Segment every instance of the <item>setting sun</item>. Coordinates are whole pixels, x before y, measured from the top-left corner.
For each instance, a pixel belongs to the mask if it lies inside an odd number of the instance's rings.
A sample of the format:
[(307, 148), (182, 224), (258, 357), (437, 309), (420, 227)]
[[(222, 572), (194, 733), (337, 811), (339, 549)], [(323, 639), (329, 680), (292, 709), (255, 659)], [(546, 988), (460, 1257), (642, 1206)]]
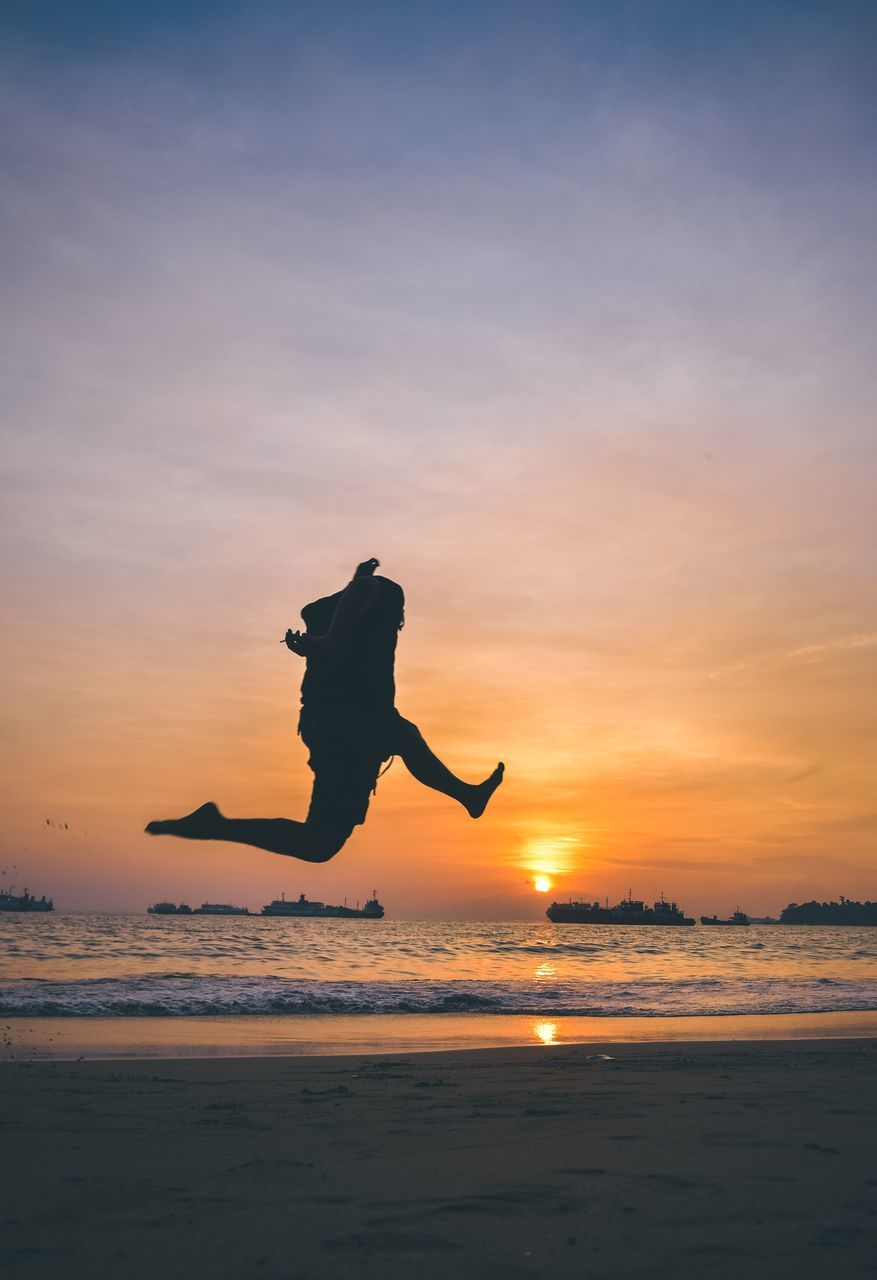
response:
[(546, 875), (537, 875), (534, 880), (534, 888), (537, 892), (544, 893), (548, 892), (552, 886), (551, 880)]

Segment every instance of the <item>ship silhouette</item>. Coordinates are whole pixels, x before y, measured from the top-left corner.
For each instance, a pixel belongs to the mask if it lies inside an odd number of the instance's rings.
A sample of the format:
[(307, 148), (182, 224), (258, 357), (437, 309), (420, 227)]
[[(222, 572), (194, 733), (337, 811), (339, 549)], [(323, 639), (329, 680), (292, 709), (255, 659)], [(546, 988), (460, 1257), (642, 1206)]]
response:
[(47, 899), (44, 895), (39, 899), (29, 893), (26, 887), (20, 896), (11, 891), (0, 891), (0, 911), (13, 912), (49, 912), (54, 910), (54, 904), (52, 899)]
[(729, 919), (721, 919), (714, 915), (712, 917), (706, 916), (701, 916), (700, 920), (702, 925), (711, 926), (750, 926), (750, 920), (747, 914), (737, 909)]
[(384, 909), (377, 899), (376, 889), (371, 897), (361, 909), (358, 904), (354, 907), (331, 905), (316, 901), (309, 901), (302, 892), (297, 900), (287, 902), (285, 895), (262, 908), (262, 916), (302, 918), (346, 918), (379, 919), (384, 916)]
[(868, 901), (862, 902), (850, 900), (841, 895), (839, 902), (820, 902), (812, 901), (803, 904), (791, 903), (781, 912), (779, 923), (786, 925), (813, 924), (860, 926), (877, 926), (877, 902)]
[(192, 914), (201, 915), (224, 916), (231, 916), (250, 915), (248, 907), (241, 907), (225, 903), (215, 903), (203, 902), (200, 907), (194, 908)]
[(646, 907), (643, 901), (633, 899), (629, 891), (628, 897), (612, 907), (601, 907), (598, 901), (590, 902), (579, 901), (563, 903), (553, 902), (546, 911), (547, 916), (553, 923), (575, 924), (636, 925), (663, 926), (692, 926), (696, 923), (693, 917), (687, 917), (675, 902), (666, 902), (663, 896), (650, 907)]

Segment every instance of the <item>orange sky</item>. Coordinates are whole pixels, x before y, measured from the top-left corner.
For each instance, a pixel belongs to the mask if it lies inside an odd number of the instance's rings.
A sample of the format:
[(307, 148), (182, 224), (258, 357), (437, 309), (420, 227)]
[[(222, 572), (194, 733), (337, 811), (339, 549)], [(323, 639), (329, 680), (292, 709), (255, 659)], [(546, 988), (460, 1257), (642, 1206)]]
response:
[[(792, 898), (870, 891), (874, 706), (863, 694), (872, 686), (877, 636), (850, 612), (830, 629), (824, 620), (855, 595), (854, 584), (810, 573), (800, 602), (784, 597), (785, 567), (758, 561), (753, 544), (786, 538), (771, 500), (747, 507), (751, 546), (723, 559), (722, 542), (738, 535), (733, 501), (721, 509), (730, 478), (704, 460), (691, 465), (691, 506), (677, 486), (643, 492), (621, 467), (614, 481), (616, 520), (600, 533), (592, 506), (609, 484), (601, 467), (581, 467), (577, 486), (566, 454), (556, 459), (554, 491), (521, 472), (490, 509), (473, 478), (452, 520), (392, 509), (363, 523), (361, 535), (318, 529), (315, 551), (297, 550), (297, 518), (280, 506), (254, 514), (248, 537), (240, 537), (232, 491), (204, 516), (218, 539), (204, 538), (196, 555), (181, 544), (177, 562), (131, 565), (106, 592), (90, 591), (87, 606), (44, 589), (29, 598), (29, 626), (13, 627), (7, 668), (19, 674), (10, 701), (16, 741), (8, 766), (7, 848), (32, 887), (54, 893), (62, 906), (136, 908), (157, 897), (230, 900), (256, 906), (283, 890), (324, 898), (364, 896), (375, 885), (393, 914), (492, 916), (536, 915), (545, 905), (531, 888), (535, 873), (548, 873), (558, 893), (669, 895), (693, 910), (772, 912)], [(502, 757), (508, 780), (480, 822), (414, 782), (398, 761), (381, 783), (368, 820), (331, 865), (310, 867), (245, 848), (153, 840), (139, 833), (147, 818), (181, 813), (211, 797), (230, 815), (303, 816), (310, 784), (305, 752), (293, 729), (301, 662), (277, 643), (299, 603), (342, 584), (349, 565), (373, 551), (406, 587), (409, 611), (398, 652), (399, 705), (457, 772), (478, 779)], [(174, 514), (158, 499), (156, 521)]]
[[(417, 63), (327, 34), (280, 77), (256, 77), (231, 28), (190, 29), (159, 49), (149, 39), (61, 52), (22, 43), (11, 62), (7, 99), (22, 154), (6, 194), (5, 560), (3, 869), (64, 908), (142, 909), (154, 898), (229, 900), (256, 907), (285, 890), (331, 901), (378, 891), (392, 916), (536, 917), (546, 907), (532, 877), (548, 873), (558, 895), (674, 897), (690, 911), (774, 913), (792, 898), (874, 895), (875, 698), (873, 290), (868, 287), (874, 187), (862, 123), (874, 96), (852, 41), (787, 40), (779, 28), (703, 42), (694, 67), (677, 40), (624, 46), (624, 31), (580, 17), (582, 43), (549, 21), (534, 47), (522, 25), (508, 31), (499, 64), (494, 31), (441, 29)], [(244, 848), (148, 839), (142, 826), (214, 798), (230, 816), (303, 816), (310, 781), (294, 729), (301, 664), (278, 643), (304, 602), (342, 585), (357, 561), (374, 554), (407, 591), (408, 619), (398, 653), (399, 706), (455, 771), (477, 779), (505, 759), (508, 779), (481, 822), (415, 784), (398, 761), (382, 781), (367, 824), (330, 865), (312, 867)], [(283, 36), (253, 24), (247, 39), (280, 49)]]

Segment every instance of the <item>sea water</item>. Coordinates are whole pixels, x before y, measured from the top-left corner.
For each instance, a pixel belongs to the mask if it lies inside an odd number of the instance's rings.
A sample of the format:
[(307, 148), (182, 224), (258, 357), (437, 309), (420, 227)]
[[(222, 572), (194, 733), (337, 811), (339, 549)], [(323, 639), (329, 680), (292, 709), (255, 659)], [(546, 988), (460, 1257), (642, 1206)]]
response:
[(6, 914), (0, 916), (0, 1014), (6, 1019), (233, 1018), (365, 1015), (523, 1015), (536, 1018), (596, 1016), (612, 1019), (846, 1013), (877, 1010), (877, 928), (779, 926), (662, 928), (510, 922), (319, 920), (252, 917), (168, 917), (54, 913), (50, 915)]

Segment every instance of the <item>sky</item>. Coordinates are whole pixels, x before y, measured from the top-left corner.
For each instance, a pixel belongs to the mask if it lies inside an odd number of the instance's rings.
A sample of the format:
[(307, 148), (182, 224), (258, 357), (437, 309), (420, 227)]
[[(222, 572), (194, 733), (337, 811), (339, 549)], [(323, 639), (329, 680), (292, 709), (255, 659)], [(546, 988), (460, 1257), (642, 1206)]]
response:
[[(687, 0), (545, 3), (29, 3), (7, 0), (0, 15), (2, 558), (3, 801), (0, 882), (51, 894), (61, 909), (141, 910), (158, 898), (260, 905), (283, 892), (330, 901), (378, 894), (395, 917), (539, 918), (551, 897), (670, 897), (692, 912), (775, 913), (790, 900), (877, 896), (875, 503), (876, 15), (870, 3)], [(398, 706), (455, 772), (475, 781), (504, 759), (507, 779), (482, 820), (417, 785), (398, 760), (380, 782), (367, 822), (330, 864), (312, 866), (240, 846), (149, 839), (142, 826), (214, 799), (229, 816), (304, 816), (310, 788), (305, 749), (295, 733), (301, 662), (278, 643), (304, 603), (344, 585), (357, 562), (374, 555), (407, 592), (407, 621), (397, 655)]]

